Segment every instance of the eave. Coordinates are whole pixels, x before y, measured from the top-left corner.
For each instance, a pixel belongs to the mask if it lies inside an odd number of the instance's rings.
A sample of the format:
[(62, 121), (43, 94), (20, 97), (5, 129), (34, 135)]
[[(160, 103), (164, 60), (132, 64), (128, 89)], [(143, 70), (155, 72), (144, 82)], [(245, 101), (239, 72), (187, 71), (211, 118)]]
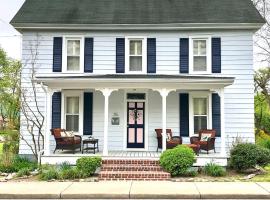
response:
[(106, 88), (119, 89), (144, 88), (153, 89), (164, 88), (184, 90), (204, 90), (224, 88), (225, 87), (233, 84), (234, 80), (234, 77), (216, 76), (210, 75), (212, 76), (186, 75), (157, 75), (159, 74), (151, 75), (130, 75), (122, 74), (100, 75), (88, 75), (80, 74), (76, 75), (72, 74), (50, 74), (46, 75), (42, 75), (36, 76), (35, 82), (45, 85), (53, 89), (89, 89)]
[(159, 24), (60, 24), (38, 23), (11, 23), (15, 28), (20, 31), (25, 30), (37, 30), (35, 29), (42, 30), (97, 30), (102, 31), (102, 30), (106, 31), (121, 30), (165, 30), (203, 30), (201, 29), (208, 30), (222, 29), (237, 30), (257, 30), (261, 28), (265, 23), (181, 23)]

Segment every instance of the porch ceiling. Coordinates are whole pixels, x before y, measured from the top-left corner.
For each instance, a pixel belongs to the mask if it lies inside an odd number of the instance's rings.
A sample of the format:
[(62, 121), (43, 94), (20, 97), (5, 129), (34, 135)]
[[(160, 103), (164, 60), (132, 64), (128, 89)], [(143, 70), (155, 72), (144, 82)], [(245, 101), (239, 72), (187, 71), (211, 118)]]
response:
[(216, 89), (223, 88), (230, 85), (234, 83), (234, 77), (229, 77), (214, 75), (172, 75), (150, 74), (145, 75), (121, 74), (98, 75), (90, 74), (71, 74), (55, 73), (53, 74), (47, 74), (37, 75), (35, 80), (37, 83), (41, 83), (53, 89), (91, 89), (106, 88), (119, 89), (140, 88), (144, 88), (156, 89), (160, 88), (177, 89)]

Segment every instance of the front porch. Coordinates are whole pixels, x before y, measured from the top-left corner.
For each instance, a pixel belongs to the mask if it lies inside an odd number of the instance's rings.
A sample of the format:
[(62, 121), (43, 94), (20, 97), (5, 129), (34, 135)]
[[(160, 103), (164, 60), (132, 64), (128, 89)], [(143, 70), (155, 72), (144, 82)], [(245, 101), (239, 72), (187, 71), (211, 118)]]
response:
[[(42, 156), (42, 160), (41, 158), (42, 163), (58, 164), (62, 162), (66, 161), (72, 164), (75, 164), (77, 159), (82, 157), (93, 156), (100, 156), (105, 160), (134, 160), (138, 159), (143, 160), (159, 160), (159, 158), (161, 154), (161, 152), (149, 151), (145, 152), (141, 151), (109, 151), (107, 156), (102, 156), (102, 152), (98, 152), (95, 154), (90, 153), (84, 154), (80, 154), (82, 153), (78, 152), (74, 154), (72, 152), (68, 151), (60, 151), (52, 155), (46, 156)], [(218, 164), (222, 166), (226, 166), (227, 164), (227, 156), (223, 156), (222, 157), (220, 153), (212, 153), (210, 154), (202, 153), (198, 156), (196, 156), (197, 162), (193, 165), (196, 166), (203, 166), (208, 163), (212, 162)]]
[[(105, 75), (101, 76), (95, 75), (67, 77), (63, 76), (57, 77), (51, 76), (37, 77), (37, 81), (42, 84), (47, 94), (46, 115), (46, 122), (45, 151), (42, 162), (56, 163), (62, 161), (67, 161), (74, 163), (77, 158), (83, 156), (93, 156), (99, 155), (106, 159), (116, 159), (120, 158), (129, 159), (135, 158), (146, 159), (159, 159), (160, 152), (166, 150), (167, 134), (162, 135), (162, 148), (156, 153), (157, 145), (157, 136), (154, 129), (161, 128), (164, 134), (167, 129), (171, 129), (174, 136), (181, 136), (183, 140), (183, 144), (190, 144), (189, 138), (198, 132), (198, 130), (203, 128), (219, 130), (216, 136), (216, 154), (212, 151), (208, 155), (204, 152), (199, 154), (197, 164), (201, 165), (211, 161), (216, 161), (222, 165), (226, 165), (227, 161), (226, 156), (226, 142), (224, 108), (224, 87), (233, 83), (233, 78), (225, 77), (206, 76), (174, 75), (155, 75), (151, 76), (129, 75)], [(58, 151), (54, 155), (55, 141), (50, 131), (51, 128), (61, 128), (72, 130), (82, 137), (82, 140), (87, 139), (90, 135), (99, 140), (100, 153), (95, 154), (82, 154), (78, 153), (74, 154)], [(68, 97), (76, 97), (72, 100), (73, 104), (69, 109)], [(218, 105), (214, 109), (213, 105), (215, 104), (213, 95), (218, 98)], [(55, 99), (54, 95), (57, 91), (58, 96), (57, 98), (58, 108), (54, 103)], [(91, 95), (91, 99), (90, 103), (86, 97), (86, 93)], [(142, 119), (137, 119), (138, 112)], [(90, 104), (90, 113), (85, 108), (89, 109)], [(77, 106), (73, 103), (78, 102)]]

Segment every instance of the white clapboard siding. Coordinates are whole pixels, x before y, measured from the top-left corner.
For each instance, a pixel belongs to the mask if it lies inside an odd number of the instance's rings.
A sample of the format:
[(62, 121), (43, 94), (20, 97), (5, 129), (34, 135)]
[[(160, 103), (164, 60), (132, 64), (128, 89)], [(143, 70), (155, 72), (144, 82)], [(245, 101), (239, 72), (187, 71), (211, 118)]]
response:
[[(87, 32), (79, 31), (75, 33), (67, 32), (48, 32), (42, 31), (38, 33), (32, 32), (23, 32), (23, 39), (22, 55), (23, 59), (22, 87), (26, 88), (30, 87), (29, 77), (31, 74), (29, 70), (32, 67), (29, 61), (33, 55), (33, 48), (38, 42), (37, 49), (36, 69), (39, 74), (52, 72), (53, 54), (53, 37), (60, 37), (75, 34), (94, 38), (94, 54), (93, 61), (95, 74), (115, 74), (115, 62), (116, 48), (115, 39), (118, 37), (124, 37), (127, 35), (136, 35), (156, 38), (157, 74), (179, 74), (179, 38), (184, 38), (196, 35), (204, 35), (216, 37), (221, 37), (222, 47), (222, 74), (231, 77), (235, 77), (235, 83), (225, 89), (225, 133), (227, 140), (226, 145), (229, 148), (237, 137), (241, 137), (246, 141), (254, 142), (254, 133), (253, 74), (253, 49), (252, 32), (248, 31), (223, 31), (191, 32), (186, 31), (180, 32), (137, 32), (131, 33), (115, 32)], [(123, 101), (125, 93), (122, 89), (110, 95), (110, 105), (109, 114), (110, 118), (116, 112), (120, 117), (120, 125), (113, 126), (109, 125), (109, 150), (123, 150), (125, 145), (124, 132), (125, 115), (124, 110), (125, 106)], [(155, 151), (157, 143), (154, 130), (162, 127), (161, 98), (159, 93), (148, 90), (148, 146), (148, 150)], [(99, 92), (94, 92), (93, 123), (93, 136), (99, 139), (100, 149), (103, 147), (103, 128), (104, 96)], [(171, 92), (168, 97), (167, 102), (167, 126), (172, 129), (174, 135), (179, 135), (179, 98), (177, 92)], [(45, 96), (43, 91), (40, 87), (37, 93), (37, 100), (41, 111), (45, 113)], [(31, 144), (31, 139), (27, 132), (24, 118), (22, 115), (21, 122), (21, 133), (28, 139), (28, 143)], [(29, 148), (24, 141), (20, 141), (20, 154), (30, 154), (31, 152)], [(55, 145), (53, 137), (51, 135), (51, 152)], [(218, 152), (220, 149), (220, 139), (218, 138), (216, 143)], [(34, 109), (33, 99), (29, 93), (29, 100)], [(184, 143), (189, 143), (189, 138), (184, 138)]]

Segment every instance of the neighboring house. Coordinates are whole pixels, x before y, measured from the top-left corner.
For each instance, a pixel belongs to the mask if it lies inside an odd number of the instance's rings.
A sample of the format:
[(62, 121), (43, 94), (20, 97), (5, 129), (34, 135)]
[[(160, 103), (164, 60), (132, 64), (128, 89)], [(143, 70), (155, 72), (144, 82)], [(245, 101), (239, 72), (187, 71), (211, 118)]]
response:
[[(73, 154), (65, 151), (53, 153), (56, 143), (50, 132), (50, 128), (63, 128), (81, 135), (84, 139), (91, 135), (99, 140), (100, 154), (107, 158), (114, 156), (144, 158), (160, 155), (156, 153), (157, 143), (155, 128), (172, 129), (173, 135), (182, 137), (185, 144), (189, 143), (189, 137), (195, 134), (201, 129), (216, 129), (216, 153), (211, 151), (208, 155), (202, 151), (198, 157), (198, 166), (212, 161), (225, 165), (228, 151), (235, 137), (240, 137), (250, 142), (254, 141), (253, 34), (265, 23), (250, 0), (49, 0), (27, 0), (10, 23), (22, 33), (23, 43), (22, 58), (25, 63), (31, 55), (30, 44), (36, 44), (37, 56), (35, 82), (44, 86), (46, 92), (40, 89), (37, 100), (46, 119), (44, 128), (45, 136), (45, 151), (41, 162), (57, 163), (66, 160), (72, 162), (82, 154)], [(27, 64), (22, 73), (22, 87), (30, 87), (30, 79), (29, 70), (32, 66)], [(20, 154), (31, 154), (29, 147), (21, 140), (20, 147)], [(21, 133), (27, 137), (24, 117), (21, 116)], [(166, 143), (166, 135), (162, 141)]]

